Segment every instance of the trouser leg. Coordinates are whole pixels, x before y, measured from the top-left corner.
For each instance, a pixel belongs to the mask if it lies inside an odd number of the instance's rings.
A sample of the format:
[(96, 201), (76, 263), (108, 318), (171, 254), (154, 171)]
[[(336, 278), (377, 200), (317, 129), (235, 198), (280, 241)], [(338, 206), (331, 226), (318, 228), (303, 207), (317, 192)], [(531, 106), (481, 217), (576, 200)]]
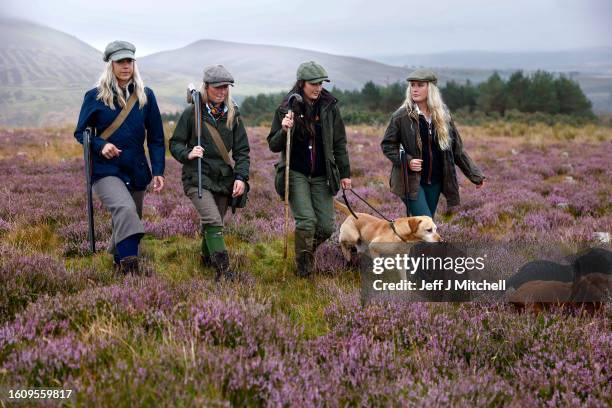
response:
[(314, 260), (313, 257), (313, 243), (317, 221), (317, 217), (312, 201), (311, 178), (291, 169), (289, 175), (290, 180), (289, 187), (289, 202), (296, 226), (295, 235), (295, 250), (296, 272), (298, 276), (305, 277), (309, 276), (312, 272)]
[(223, 234), (223, 219), (226, 213), (228, 206), (228, 197), (219, 194), (213, 193), (208, 190), (202, 190), (202, 199), (197, 196), (197, 188), (193, 187), (187, 191), (187, 195), (191, 200), (199, 214), (202, 231), (202, 258), (205, 265), (210, 264), (216, 268), (216, 279), (218, 280), (222, 277), (229, 279), (233, 278), (233, 273), (229, 268), (229, 258), (226, 247)]
[(129, 237), (135, 236), (135, 239), (140, 239), (144, 233), (144, 227), (141, 220), (142, 208), (142, 203), (145, 192), (137, 192), (131, 193), (127, 188), (123, 181), (117, 177), (109, 176), (101, 179), (95, 182), (92, 188), (94, 192), (108, 211), (110, 211), (112, 220), (112, 234), (110, 239), (108, 251), (112, 254), (117, 254), (117, 244)]
[(419, 187), (418, 195), (416, 200), (408, 199), (409, 200), (402, 199), (409, 208), (411, 216), (427, 216), (431, 217), (432, 216), (426, 199), (424, 190), (421, 185)]
[(441, 183), (436, 183), (429, 185), (421, 186), (422, 190), (423, 189), (428, 208), (429, 208), (432, 218), (434, 217), (437, 207), (441, 191)]
[(333, 234), (335, 225), (334, 226), (335, 216), (333, 201), (333, 196), (327, 182), (326, 177), (318, 177), (311, 180), (311, 195), (312, 205), (316, 218), (316, 222), (313, 246), (313, 252)]

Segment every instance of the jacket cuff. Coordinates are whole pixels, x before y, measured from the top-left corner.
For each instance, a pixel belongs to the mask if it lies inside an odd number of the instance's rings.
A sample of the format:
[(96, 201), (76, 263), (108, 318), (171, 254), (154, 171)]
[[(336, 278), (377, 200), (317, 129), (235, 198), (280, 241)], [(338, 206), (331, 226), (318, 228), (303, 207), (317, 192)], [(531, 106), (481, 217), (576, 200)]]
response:
[(246, 179), (242, 176), (239, 174), (235, 174), (234, 176), (235, 180), (246, 181)]
[(103, 148), (108, 142), (105, 140), (99, 137), (95, 137), (93, 138), (92, 139), (92, 147), (94, 151), (98, 154), (101, 154), (101, 152)]
[(189, 162), (188, 156), (190, 152), (191, 151), (187, 148), (186, 148), (181, 152), (180, 157), (180, 162), (183, 164), (185, 164)]
[(346, 166), (339, 169), (340, 178), (342, 179), (346, 178), (350, 178), (350, 166)]
[(477, 175), (473, 177), (472, 177), (471, 181), (476, 185), (481, 185), (486, 178), (486, 177), (481, 175)]

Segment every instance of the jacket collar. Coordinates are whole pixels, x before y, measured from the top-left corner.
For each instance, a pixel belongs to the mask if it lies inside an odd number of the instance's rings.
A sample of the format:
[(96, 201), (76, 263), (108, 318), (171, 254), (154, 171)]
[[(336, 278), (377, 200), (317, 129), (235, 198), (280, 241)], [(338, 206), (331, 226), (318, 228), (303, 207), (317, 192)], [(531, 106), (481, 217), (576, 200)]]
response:
[(126, 101), (128, 100), (130, 96), (135, 90), (135, 85), (133, 81), (134, 80), (130, 80), (125, 88), (118, 87), (121, 92), (123, 92), (123, 96), (125, 97)]
[[(326, 109), (330, 106), (337, 103), (338, 101), (330, 92), (323, 88), (319, 98), (316, 103), (319, 103), (322, 111)], [(288, 110), (288, 99), (292, 92), (289, 92), (284, 98), (280, 106), (281, 110), (286, 111)]]
[(428, 118), (421, 112), (417, 104), (414, 104), (414, 110), (417, 115), (417, 117), (418, 119), (418, 116), (422, 116), (425, 120), (427, 123), (431, 124), (432, 117), (431, 116)]

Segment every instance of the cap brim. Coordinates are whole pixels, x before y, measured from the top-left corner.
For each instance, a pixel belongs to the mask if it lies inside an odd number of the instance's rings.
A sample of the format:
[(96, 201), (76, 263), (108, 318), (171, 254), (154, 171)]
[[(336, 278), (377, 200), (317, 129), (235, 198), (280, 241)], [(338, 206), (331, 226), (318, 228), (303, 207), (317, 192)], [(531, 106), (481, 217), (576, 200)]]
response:
[(428, 82), (437, 83), (437, 79), (432, 79), (414, 78), (407, 78), (406, 81), (409, 82)]
[(224, 82), (209, 83), (209, 85), (216, 88), (221, 86), (228, 85), (234, 86), (235, 85), (231, 82), (226, 81)]
[(326, 78), (319, 78), (315, 79), (305, 81), (311, 84), (319, 84), (323, 82), (330, 82), (330, 80)]
[(112, 54), (109, 58), (111, 60), (116, 62), (117, 61), (124, 59), (130, 59), (135, 60), (135, 56), (133, 52), (126, 50), (122, 50)]

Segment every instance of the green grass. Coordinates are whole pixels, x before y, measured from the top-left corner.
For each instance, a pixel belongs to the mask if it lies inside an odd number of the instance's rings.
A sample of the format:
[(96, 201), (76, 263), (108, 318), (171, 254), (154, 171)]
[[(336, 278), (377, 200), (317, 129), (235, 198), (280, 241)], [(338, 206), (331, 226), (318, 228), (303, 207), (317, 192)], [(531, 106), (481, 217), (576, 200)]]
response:
[[(294, 274), (295, 269), (293, 255), (293, 237), (290, 236), (288, 260), (283, 259), (283, 238), (252, 244), (241, 240), (239, 235), (227, 234), (226, 241), (228, 245), (232, 264), (235, 268), (246, 272), (254, 277), (254, 285), (247, 288), (236, 284), (237, 292), (259, 299), (271, 305), (273, 312), (284, 314), (295, 324), (303, 327), (303, 335), (310, 339), (325, 333), (329, 329), (323, 316), (324, 310), (334, 299), (334, 293), (328, 293), (325, 288), (336, 287), (344, 292), (359, 288), (359, 275), (357, 271), (339, 276), (317, 274), (309, 279), (298, 278)], [(190, 238), (182, 236), (174, 236), (161, 239), (146, 235), (141, 242), (141, 254), (145, 265), (149, 266), (159, 277), (174, 283), (188, 282), (195, 278), (213, 281), (215, 272), (212, 268), (203, 267), (200, 263), (200, 238)], [(44, 253), (64, 259), (67, 270), (79, 270), (90, 269), (110, 271), (114, 268), (111, 255), (102, 250), (91, 256), (80, 256), (62, 257), (62, 241), (55, 231), (55, 226), (48, 223), (31, 225), (23, 225), (6, 234), (2, 239), (8, 244), (22, 250), (26, 253)]]
[[(232, 261), (236, 269), (246, 271), (256, 278), (254, 286), (246, 288), (237, 285), (238, 292), (243, 291), (245, 296), (251, 296), (270, 303), (273, 311), (288, 316), (292, 322), (303, 327), (305, 337), (312, 338), (325, 333), (328, 329), (322, 314), (333, 299), (334, 295), (321, 289), (332, 283), (344, 290), (356, 289), (359, 285), (358, 272), (347, 275), (333, 277), (324, 275), (316, 275), (310, 279), (297, 278), (294, 274), (293, 256), (291, 252), (286, 263), (283, 257), (283, 240), (279, 239), (262, 243), (252, 244), (240, 241), (233, 235), (226, 236)], [(176, 236), (165, 239), (157, 239), (150, 237), (145, 237), (142, 243), (143, 256), (160, 276), (174, 282), (185, 282), (197, 277), (209, 280), (214, 279), (214, 269), (200, 266), (200, 240)], [(95, 258), (99, 260), (102, 256), (98, 254)], [(291, 249), (294, 243), (290, 241), (289, 245)]]

